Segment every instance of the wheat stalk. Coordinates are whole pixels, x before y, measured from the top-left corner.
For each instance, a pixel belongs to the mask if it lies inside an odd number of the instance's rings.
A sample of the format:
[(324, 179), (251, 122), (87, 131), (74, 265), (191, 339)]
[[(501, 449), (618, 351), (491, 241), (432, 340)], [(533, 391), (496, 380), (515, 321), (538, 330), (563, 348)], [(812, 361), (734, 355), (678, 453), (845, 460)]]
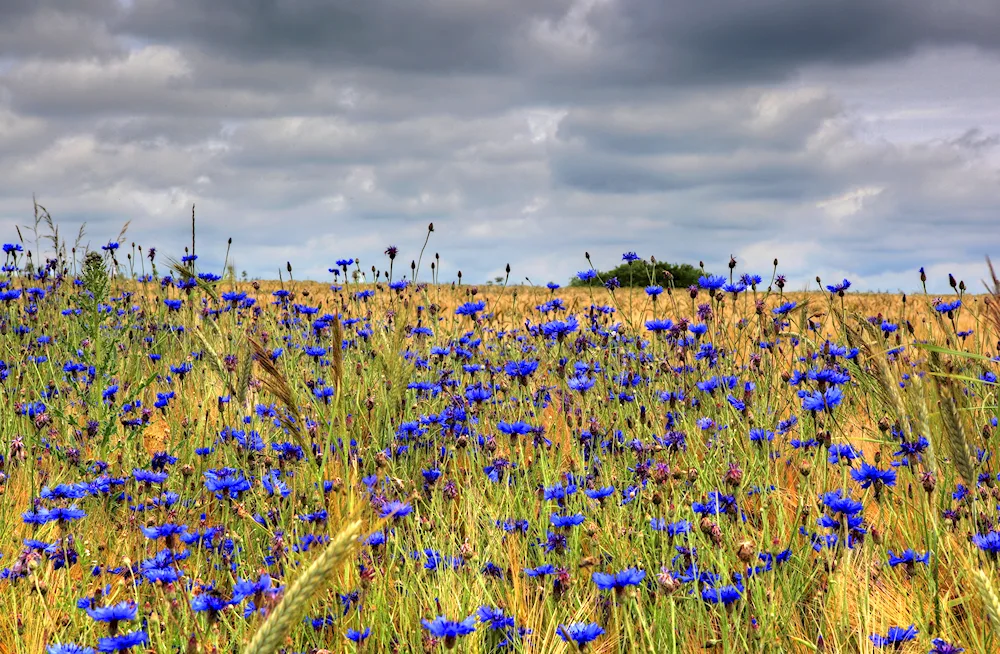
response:
[(219, 376), (226, 386), (231, 395), (236, 395), (236, 391), (230, 381), (228, 371), (226, 370), (224, 361), (217, 352), (211, 345), (200, 329), (193, 329), (192, 332), (200, 342), (203, 348), (208, 353), (208, 360), (211, 366)]
[(211, 297), (218, 303), (219, 297), (214, 285), (196, 276), (192, 271), (189, 266), (172, 258), (168, 257), (167, 260), (169, 267), (173, 272), (186, 280), (191, 278), (200, 289)]
[(248, 354), (242, 357), (237, 373), (236, 392), (236, 399), (241, 407), (245, 405), (253, 368), (254, 355)]
[(335, 391), (340, 394), (344, 370), (343, 369), (343, 359), (342, 342), (343, 338), (340, 319), (339, 317), (332, 322), (333, 344), (331, 351), (334, 385)]
[(943, 368), (939, 354), (932, 351), (930, 357), (930, 366), (932, 371), (936, 373), (935, 380), (939, 390), (942, 421), (947, 437), (951, 457), (958, 471), (969, 487), (974, 488), (977, 481), (972, 460), (964, 430), (957, 412), (954, 391), (951, 381), (941, 375)]
[(924, 454), (929, 470), (933, 471), (937, 469), (937, 464), (934, 444), (933, 439), (929, 438), (931, 432), (925, 391), (923, 380), (919, 375), (915, 375), (910, 379), (916, 390), (916, 396), (921, 399), (916, 404), (917, 411), (916, 422), (920, 435), (928, 435), (928, 446)]
[(988, 255), (986, 259), (989, 268), (991, 279), (991, 285), (984, 281), (984, 285), (988, 291), (989, 295), (984, 298), (984, 302), (987, 308), (987, 318), (999, 335), (1000, 333), (1000, 280)]
[(884, 400), (888, 400), (900, 421), (905, 421), (907, 414), (906, 406), (888, 363), (886, 355), (880, 349), (877, 353), (873, 341), (877, 343), (877, 333), (872, 325), (866, 321), (858, 319), (868, 338), (859, 333), (853, 333), (848, 324), (844, 322), (845, 330), (849, 336), (848, 341), (857, 340), (865, 352), (868, 360), (874, 364), (874, 374), (870, 374), (879, 385)]
[(282, 600), (272, 612), (244, 650), (244, 654), (272, 654), (279, 649), (292, 627), (300, 621), (310, 600), (314, 599), (323, 589), (336, 568), (351, 552), (361, 531), (361, 521), (354, 521), (341, 530), (320, 555), (298, 579), (286, 591)]
[(973, 573), (974, 580), (985, 608), (988, 616), (995, 632), (1000, 636), (1000, 599), (997, 595), (989, 578), (982, 570), (975, 570)]
[(279, 420), (285, 428), (292, 432), (303, 448), (307, 447), (302, 438), (300, 429), (301, 417), (291, 386), (281, 371), (276, 367), (269, 354), (260, 343), (247, 335), (247, 340), (253, 352), (253, 357), (260, 366), (264, 374), (262, 380), (264, 389), (281, 401), (293, 418), (289, 418), (285, 413), (279, 414)]

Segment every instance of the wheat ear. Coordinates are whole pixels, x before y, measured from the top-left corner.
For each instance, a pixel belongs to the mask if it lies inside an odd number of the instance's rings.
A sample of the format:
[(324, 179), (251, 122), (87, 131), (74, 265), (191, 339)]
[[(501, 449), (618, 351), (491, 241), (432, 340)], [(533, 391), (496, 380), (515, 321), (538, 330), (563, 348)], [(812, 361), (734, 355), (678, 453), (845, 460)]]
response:
[(354, 521), (343, 528), (305, 572), (289, 587), (281, 601), (257, 631), (250, 642), (244, 650), (244, 654), (272, 654), (279, 649), (292, 627), (300, 621), (306, 610), (308, 603), (324, 589), (331, 575), (351, 552), (361, 531), (362, 521)]
[(957, 412), (953, 385), (952, 381), (940, 375), (944, 370), (940, 357), (937, 352), (932, 352), (930, 358), (931, 370), (940, 374), (935, 376), (935, 381), (938, 386), (940, 401), (942, 422), (946, 433), (951, 457), (959, 473), (969, 487), (974, 488), (977, 481), (971, 455), (962, 424)]
[(975, 570), (973, 573), (975, 583), (985, 607), (986, 612), (996, 634), (1000, 636), (1000, 599), (997, 595), (989, 578), (982, 570)]

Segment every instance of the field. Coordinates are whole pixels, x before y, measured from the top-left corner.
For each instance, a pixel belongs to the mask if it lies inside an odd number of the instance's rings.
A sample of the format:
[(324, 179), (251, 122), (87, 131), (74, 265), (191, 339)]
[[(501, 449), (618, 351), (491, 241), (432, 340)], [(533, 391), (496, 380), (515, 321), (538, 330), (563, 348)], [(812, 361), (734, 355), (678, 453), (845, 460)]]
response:
[(954, 294), (865, 295), (832, 281), (833, 292), (784, 293), (769, 276), (745, 286), (740, 268), (720, 280), (704, 277), (700, 288), (559, 288), (414, 282), (409, 269), (391, 285), (355, 277), (345, 260), (328, 282), (248, 282), (206, 274), (194, 260), (169, 266), (140, 251), (126, 263), (116, 243), (82, 258), (32, 268), (20, 244), (8, 245), (0, 298), (0, 554), (0, 652), (276, 652), (498, 652), (959, 652), (1000, 652), (997, 503), (995, 355), (1000, 314), (992, 295)]

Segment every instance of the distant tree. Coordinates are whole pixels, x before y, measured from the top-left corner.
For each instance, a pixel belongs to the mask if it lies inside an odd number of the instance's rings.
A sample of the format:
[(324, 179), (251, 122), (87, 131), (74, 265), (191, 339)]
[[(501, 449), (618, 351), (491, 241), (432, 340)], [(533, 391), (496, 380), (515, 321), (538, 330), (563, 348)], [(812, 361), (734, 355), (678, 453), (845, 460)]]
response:
[(700, 269), (689, 264), (673, 264), (662, 261), (651, 262), (647, 260), (637, 260), (630, 262), (626, 262), (609, 271), (598, 271), (597, 275), (587, 280), (581, 280), (577, 275), (571, 279), (570, 285), (576, 287), (599, 286), (611, 278), (616, 278), (621, 287), (644, 287), (652, 285), (667, 287), (672, 285), (677, 288), (684, 288), (697, 284), (698, 278), (704, 274)]

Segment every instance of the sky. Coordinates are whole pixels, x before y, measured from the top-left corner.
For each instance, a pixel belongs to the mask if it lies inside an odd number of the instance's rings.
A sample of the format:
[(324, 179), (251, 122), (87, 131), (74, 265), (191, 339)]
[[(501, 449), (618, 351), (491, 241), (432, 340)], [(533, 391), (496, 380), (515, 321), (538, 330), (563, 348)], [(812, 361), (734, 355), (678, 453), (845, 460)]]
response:
[(914, 291), (923, 265), (933, 292), (947, 292), (949, 272), (981, 291), (987, 255), (1000, 253), (1000, 3), (992, 0), (503, 0), (2, 0), (0, 12), (0, 241), (15, 240), (15, 226), (33, 223), (33, 194), (71, 239), (83, 222), (91, 249), (109, 242), (131, 220), (125, 239), (178, 257), (190, 239), (191, 204), (197, 204), (199, 265), (220, 273), (229, 237), (236, 270), (271, 279), (291, 261), (296, 277), (328, 280), (335, 260), (350, 257), (385, 270), (387, 246), (398, 246), (397, 273), (418, 256), (430, 222), (436, 226), (424, 258), (440, 253), (440, 279), (482, 283), (511, 267), (511, 282), (562, 283), (587, 266), (585, 251), (602, 270), (616, 266), (627, 251), (722, 272), (733, 254), (741, 271), (769, 275), (774, 257), (794, 289), (849, 278), (857, 289)]

